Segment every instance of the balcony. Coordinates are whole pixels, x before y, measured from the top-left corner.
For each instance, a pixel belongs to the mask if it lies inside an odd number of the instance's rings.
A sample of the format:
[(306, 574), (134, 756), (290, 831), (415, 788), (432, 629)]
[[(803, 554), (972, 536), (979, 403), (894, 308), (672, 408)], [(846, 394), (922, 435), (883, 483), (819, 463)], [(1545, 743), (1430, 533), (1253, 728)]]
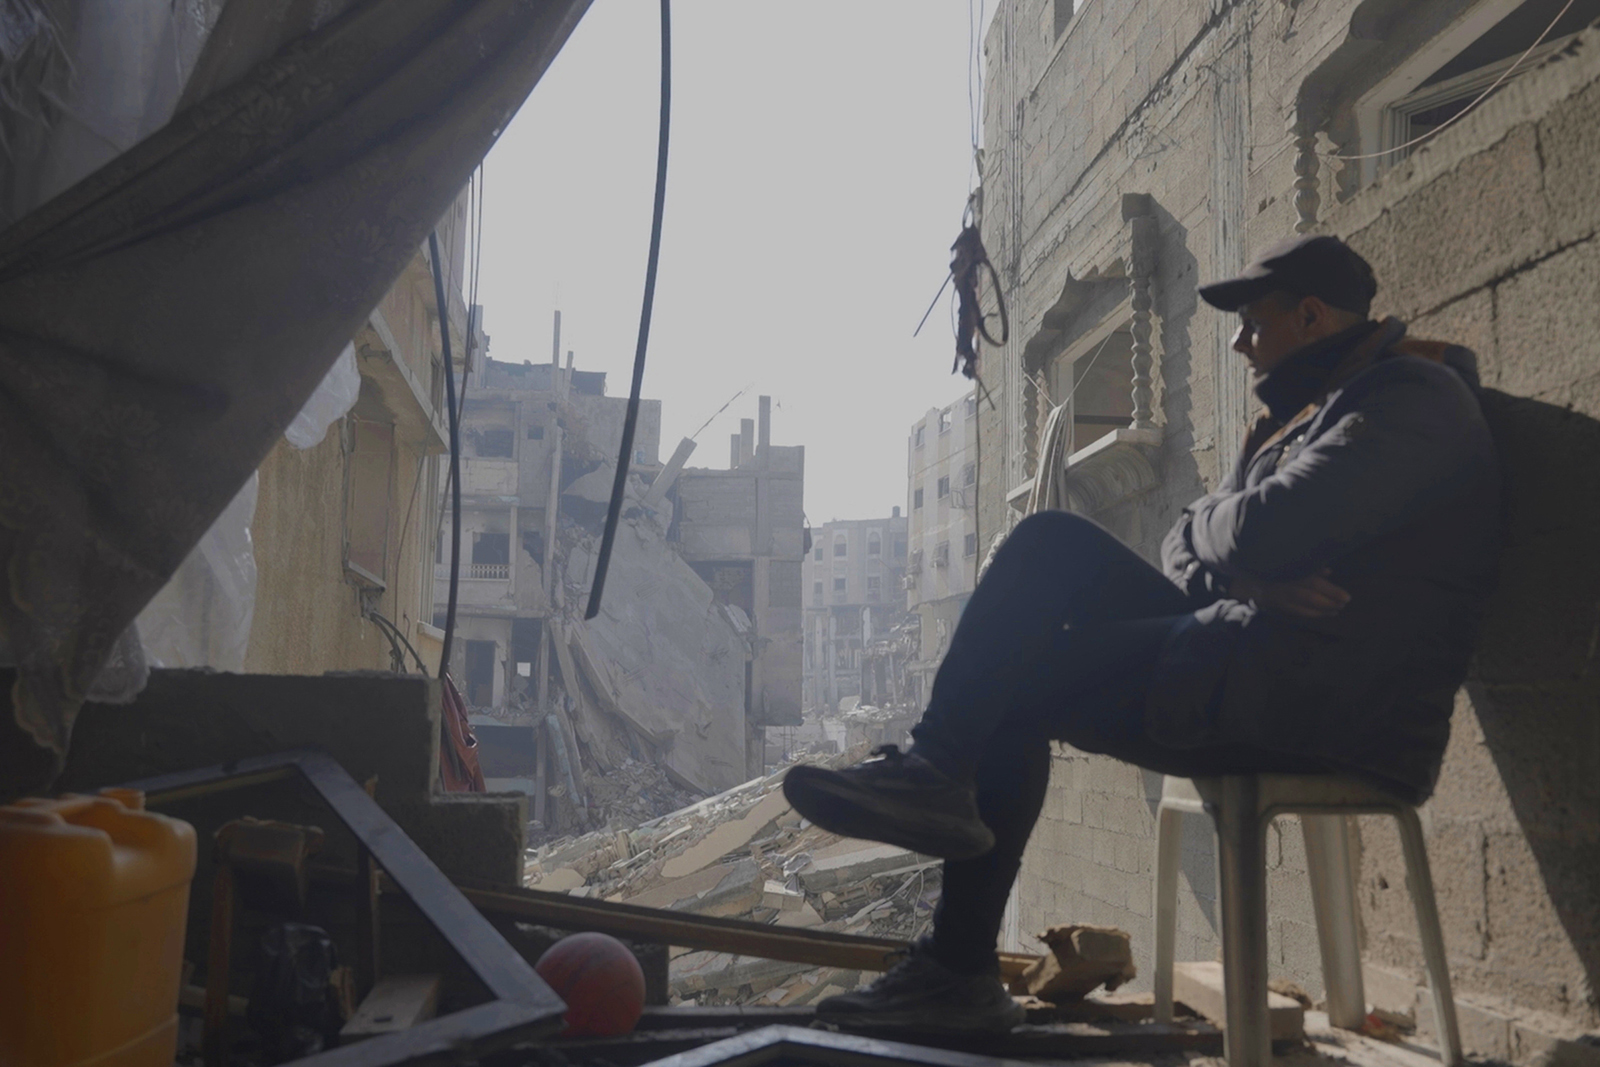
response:
[(516, 497), (518, 490), (518, 466), (516, 460), (508, 458), (462, 457), (462, 487), (465, 494)]
[[(505, 563), (472, 563), (462, 562), (461, 567), (461, 578), (474, 580), (510, 581), (510, 565)], [(449, 563), (438, 563), (435, 568), (435, 575), (437, 579), (448, 581), (450, 574)]]

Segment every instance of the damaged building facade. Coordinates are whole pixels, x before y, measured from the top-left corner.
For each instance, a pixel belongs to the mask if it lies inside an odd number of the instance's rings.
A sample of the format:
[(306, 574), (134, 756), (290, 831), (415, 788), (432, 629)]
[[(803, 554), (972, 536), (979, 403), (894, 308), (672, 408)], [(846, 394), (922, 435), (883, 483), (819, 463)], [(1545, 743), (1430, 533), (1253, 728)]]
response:
[[(739, 434), (731, 436), (728, 469), (686, 467), (664, 494), (674, 504), (674, 520), (668, 536), (673, 546), (714, 592), (717, 603), (743, 616), (753, 648), (746, 679), (747, 764), (750, 777), (763, 773), (765, 727), (798, 725), (801, 718), (801, 570), (804, 551), (804, 447), (772, 445), (772, 401), (764, 396), (758, 399), (757, 419), (741, 419)], [(688, 459), (690, 442), (685, 440), (673, 458), (680, 466)]]
[[(576, 369), (573, 353), (560, 362), (559, 319), (550, 363), (483, 361), (468, 382), (461, 431), (462, 528), (456, 639), (451, 664), (477, 729), (489, 785), (529, 793), (535, 821), (550, 828), (581, 828), (681, 801), (683, 793), (716, 793), (761, 772), (762, 726), (798, 717), (799, 606), (797, 601), (803, 450), (770, 445), (769, 401), (763, 398), (761, 444), (727, 471), (684, 468), (694, 443), (684, 440), (665, 465), (659, 459), (661, 402), (642, 402), (622, 515), (599, 617), (585, 619), (628, 400), (605, 395), (605, 374)], [(449, 595), (450, 531), (446, 521), (435, 559), (434, 621), (442, 626)], [(621, 770), (637, 789), (625, 796), (614, 789)], [(636, 803), (646, 785), (660, 803)]]
[[(998, 405), (977, 415), (983, 455), (978, 522), (987, 542), (1013, 525), (1040, 484), (1065, 508), (1093, 517), (1151, 560), (1182, 506), (1214, 486), (1232, 461), (1254, 404), (1246, 365), (1229, 347), (1235, 322), (1197, 302), (1196, 283), (1237, 273), (1256, 251), (1297, 231), (1340, 234), (1371, 261), (1381, 284), (1374, 312), (1406, 318), (1414, 335), (1460, 342), (1477, 351), (1487, 411), (1508, 471), (1508, 527), (1504, 574), (1469, 682), (1460, 693), (1438, 792), (1422, 811), (1467, 1046), (1477, 1055), (1520, 1063), (1600, 1026), (1600, 788), (1594, 624), (1600, 581), (1585, 534), (1594, 527), (1600, 454), (1600, 239), (1593, 177), (1600, 154), (1600, 31), (1586, 29), (1600, 5), (1526, 0), (1144, 1), (1005, 0), (987, 31), (981, 221), (1012, 320), (1008, 344), (984, 352), (983, 373)], [(1023, 933), (1071, 919), (1122, 926), (1149, 952), (1157, 775), (1061, 747), (1040, 826), (1030, 845), (1015, 899)], [(1432, 1029), (1397, 838), (1384, 820), (1360, 820), (1360, 894), (1368, 1000)], [(1282, 819), (1268, 840), (1272, 971), (1319, 996), (1322, 984), (1299, 835)], [(1197, 837), (1186, 849), (1178, 958), (1211, 959), (1218, 946), (1210, 844)]]
[(947, 407), (930, 409), (911, 429), (908, 438), (908, 526), (909, 556), (903, 583), (908, 610), (917, 615), (918, 644), (910, 671), (913, 678), (912, 703), (925, 707), (935, 674), (956, 624), (974, 587), (979, 560), (978, 500), (977, 395), (972, 391)]
[(884, 706), (913, 703), (906, 669), (916, 649), (902, 593), (908, 558), (908, 521), (897, 505), (888, 517), (832, 521), (814, 529), (812, 548), (804, 563), (807, 707), (817, 713), (834, 714), (853, 704)]

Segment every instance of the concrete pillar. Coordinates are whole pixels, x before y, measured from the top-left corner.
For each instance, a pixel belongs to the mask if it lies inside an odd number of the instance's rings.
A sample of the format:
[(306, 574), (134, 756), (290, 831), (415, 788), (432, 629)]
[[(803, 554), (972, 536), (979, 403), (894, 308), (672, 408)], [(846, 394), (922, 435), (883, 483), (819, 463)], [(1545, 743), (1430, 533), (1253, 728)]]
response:
[(735, 469), (739, 466), (741, 447), (741, 435), (737, 433), (730, 435), (730, 469)]
[(752, 462), (754, 457), (755, 435), (755, 421), (744, 418), (741, 422), (739, 452), (739, 466)]
[(838, 704), (837, 663), (836, 645), (837, 641), (837, 617), (830, 611), (827, 626), (827, 638), (825, 651), (827, 672), (828, 707), (836, 709)]
[(771, 442), (771, 396), (760, 396), (758, 403), (758, 438), (756, 454), (763, 466), (767, 463), (769, 450)]
[(652, 507), (659, 503), (669, 490), (696, 447), (696, 442), (686, 437), (681, 440), (668, 463), (652, 483), (642, 502), (646, 507)]
[(560, 338), (561, 332), (561, 314), (560, 310), (555, 310), (553, 321), (552, 362), (553, 371), (559, 369), (561, 344)]

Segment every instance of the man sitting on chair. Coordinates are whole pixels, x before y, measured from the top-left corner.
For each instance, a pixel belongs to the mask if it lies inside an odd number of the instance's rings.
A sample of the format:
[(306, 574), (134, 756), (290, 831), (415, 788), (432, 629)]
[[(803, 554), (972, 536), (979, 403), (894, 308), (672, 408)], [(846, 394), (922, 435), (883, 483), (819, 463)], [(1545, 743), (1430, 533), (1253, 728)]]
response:
[(1337, 238), (1318, 236), (1284, 241), (1236, 278), (1200, 288), (1208, 304), (1241, 317), (1233, 347), (1250, 363), (1265, 410), (1248, 433), (1237, 465), (1216, 491), (1188, 505), (1163, 543), (1163, 575), (1093, 522), (1065, 512), (1040, 513), (1023, 519), (995, 555), (959, 621), (908, 753), (889, 745), (852, 769), (795, 767), (783, 785), (795, 810), (831, 832), (895, 844), (946, 860), (933, 929), (904, 962), (863, 989), (821, 1002), (817, 1013), (929, 1028), (1003, 1031), (1022, 1017), (998, 979), (995, 946), (1006, 902), (1048, 785), (1051, 738), (1174, 776), (1337, 772), (1362, 776), (1415, 803), (1430, 794), (1441, 764), (1455, 692), (1465, 676), (1483, 603), (1493, 584), (1499, 535), (1500, 489), (1496, 452), (1478, 404), (1472, 354), (1463, 348), (1406, 340), (1404, 324), (1367, 318), (1377, 287), (1369, 264)]

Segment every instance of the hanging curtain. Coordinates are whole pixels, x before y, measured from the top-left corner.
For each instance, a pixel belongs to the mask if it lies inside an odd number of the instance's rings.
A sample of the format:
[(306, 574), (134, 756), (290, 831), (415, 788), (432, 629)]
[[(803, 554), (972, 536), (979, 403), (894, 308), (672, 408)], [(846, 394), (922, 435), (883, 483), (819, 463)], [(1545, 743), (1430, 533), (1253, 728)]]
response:
[(371, 0), (345, 4), (229, 0), (170, 123), (0, 233), (0, 650), (17, 668), (11, 701), (18, 724), (60, 766), (77, 707), (118, 637), (251, 475), (460, 189), (572, 31), (588, 0)]

